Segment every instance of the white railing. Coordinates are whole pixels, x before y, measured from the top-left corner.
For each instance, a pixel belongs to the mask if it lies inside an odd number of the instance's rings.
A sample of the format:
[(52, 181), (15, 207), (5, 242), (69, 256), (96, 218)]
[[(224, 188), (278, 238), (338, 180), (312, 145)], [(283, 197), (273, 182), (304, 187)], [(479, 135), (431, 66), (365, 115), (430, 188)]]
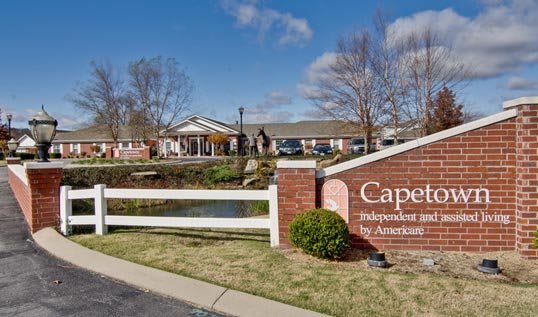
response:
[[(95, 185), (93, 189), (72, 190), (71, 186), (62, 186), (60, 193), (60, 210), (61, 232), (67, 236), (71, 225), (95, 225), (96, 234), (101, 235), (108, 233), (108, 225), (127, 226), (178, 227), (205, 228), (263, 228), (270, 229), (270, 238), (271, 246), (278, 246), (278, 208), (277, 185), (270, 185), (268, 190), (197, 190), (131, 189), (109, 189), (104, 185)], [(236, 200), (269, 201), (269, 219), (243, 218), (205, 218), (171, 217), (121, 216), (107, 215), (107, 199), (164, 199), (187, 200)], [(72, 216), (72, 201), (76, 199), (94, 199), (95, 207), (95, 214), (86, 216)]]

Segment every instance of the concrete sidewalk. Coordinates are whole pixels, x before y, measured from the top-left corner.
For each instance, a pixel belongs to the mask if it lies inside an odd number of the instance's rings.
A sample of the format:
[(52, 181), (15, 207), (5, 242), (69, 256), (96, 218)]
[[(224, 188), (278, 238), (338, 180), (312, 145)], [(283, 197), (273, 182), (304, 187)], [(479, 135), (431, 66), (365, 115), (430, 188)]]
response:
[(67, 239), (51, 228), (46, 228), (34, 234), (34, 239), (38, 245), (56, 257), (88, 270), (92, 271), (149, 291), (192, 303), (199, 306), (236, 316), (263, 317), (288, 316), (292, 317), (313, 316), (325, 316), (325, 315), (295, 307), (241, 292), (236, 291), (211, 284), (122, 260), (85, 248)]

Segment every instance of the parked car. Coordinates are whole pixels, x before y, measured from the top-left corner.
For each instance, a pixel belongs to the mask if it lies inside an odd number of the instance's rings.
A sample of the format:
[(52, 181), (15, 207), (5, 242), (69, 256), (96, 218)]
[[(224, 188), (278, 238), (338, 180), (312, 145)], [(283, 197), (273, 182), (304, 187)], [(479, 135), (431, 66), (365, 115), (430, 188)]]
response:
[(286, 155), (301, 155), (303, 154), (303, 150), (301, 142), (298, 140), (286, 140), (281, 143), (278, 153), (279, 156)]
[[(378, 150), (386, 149), (395, 145), (395, 140), (393, 139), (383, 139), (382, 141), (378, 143)], [(401, 139), (399, 139), (397, 143), (400, 144), (404, 143), (405, 141)]]
[(364, 143), (364, 138), (352, 138), (350, 141), (348, 149), (348, 154), (359, 154), (364, 153), (365, 149)]
[(324, 155), (333, 154), (333, 151), (330, 145), (328, 144), (316, 144), (313, 149), (312, 152), (313, 155)]

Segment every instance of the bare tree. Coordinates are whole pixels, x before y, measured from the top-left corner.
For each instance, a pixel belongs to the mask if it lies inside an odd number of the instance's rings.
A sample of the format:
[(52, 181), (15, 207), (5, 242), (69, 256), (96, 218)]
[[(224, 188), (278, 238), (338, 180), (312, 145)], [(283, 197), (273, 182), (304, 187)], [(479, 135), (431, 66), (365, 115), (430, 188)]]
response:
[(404, 110), (408, 97), (408, 91), (405, 73), (404, 46), (404, 42), (395, 36), (394, 31), (389, 28), (388, 18), (379, 9), (374, 17), (374, 22), (376, 33), (373, 43), (373, 53), (371, 55), (374, 74), (379, 78), (379, 82), (381, 86), (381, 92), (387, 106), (386, 125), (392, 128), (396, 145), (397, 143), (404, 114)]
[(380, 82), (373, 69), (371, 54), (372, 50), (371, 38), (367, 30), (359, 33), (354, 33), (340, 39), (337, 45), (337, 54), (336, 61), (330, 65), (329, 74), (320, 80), (314, 93), (309, 97), (319, 109), (327, 115), (338, 120), (343, 120), (357, 126), (364, 137), (365, 143), (365, 154), (370, 151), (371, 138), (375, 128), (384, 112), (384, 98), (380, 91)]
[(407, 44), (407, 48), (405, 56), (407, 80), (407, 88), (411, 99), (408, 104), (407, 115), (410, 119), (418, 121), (422, 136), (429, 134), (433, 131), (432, 114), (434, 99), (436, 94), (445, 87), (449, 89), (453, 90), (459, 86), (465, 86), (469, 77), (469, 72), (467, 68), (453, 56), (451, 49), (447, 45), (443, 45), (436, 34), (434, 34), (430, 29), (426, 29), (419, 33), (415, 33), (405, 40)]
[(93, 116), (96, 123), (103, 124), (108, 128), (111, 138), (117, 143), (119, 135), (120, 126), (125, 125), (128, 120), (129, 108), (125, 101), (125, 85), (119, 74), (110, 63), (101, 63), (91, 62), (92, 70), (90, 79), (81, 87), (75, 90), (75, 95), (68, 98), (76, 107)]
[[(138, 61), (130, 63), (129, 68), (131, 95), (136, 102), (144, 118), (148, 118), (152, 124), (153, 129), (158, 141), (160, 136), (160, 130), (167, 129), (189, 108), (193, 89), (192, 81), (182, 68), (181, 70), (176, 60), (172, 58), (164, 59), (160, 57), (148, 59), (143, 58)], [(159, 153), (159, 142), (157, 142), (157, 153)]]

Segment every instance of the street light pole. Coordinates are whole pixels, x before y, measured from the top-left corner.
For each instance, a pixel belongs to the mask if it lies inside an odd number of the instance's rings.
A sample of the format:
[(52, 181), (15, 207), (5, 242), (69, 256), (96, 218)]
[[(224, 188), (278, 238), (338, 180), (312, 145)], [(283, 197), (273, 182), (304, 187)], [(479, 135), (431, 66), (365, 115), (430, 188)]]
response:
[(12, 139), (11, 138), (11, 126), (12, 114), (7, 113), (9, 114), (6, 115), (8, 122), (8, 140)]
[(240, 132), (239, 145), (238, 149), (240, 150), (241, 157), (245, 156), (244, 155), (243, 144), (243, 121), (242, 119), (244, 111), (244, 107), (241, 106), (238, 110), (239, 110), (240, 116)]

